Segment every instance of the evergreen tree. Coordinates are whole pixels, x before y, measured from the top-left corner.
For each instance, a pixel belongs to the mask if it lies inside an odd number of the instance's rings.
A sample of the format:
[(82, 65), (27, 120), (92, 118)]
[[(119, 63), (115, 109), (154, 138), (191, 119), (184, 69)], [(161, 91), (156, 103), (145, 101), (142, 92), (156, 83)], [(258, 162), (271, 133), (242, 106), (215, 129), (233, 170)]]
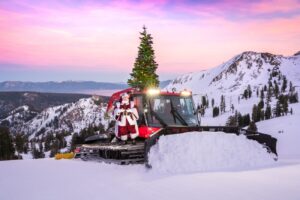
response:
[(281, 89), (282, 92), (285, 92), (287, 87), (287, 80), (285, 76), (283, 78), (283, 83)]
[(235, 116), (229, 116), (228, 120), (227, 118), (226, 126), (238, 126), (238, 122), (237, 115), (233, 115)]
[(270, 86), (267, 92), (266, 102), (268, 105), (271, 101), (272, 93), (272, 89)]
[(294, 88), (292, 82), (290, 80), (289, 87), (289, 92), (293, 92), (294, 90)]
[(247, 88), (249, 97), (250, 99), (252, 95), (252, 90), (250, 85), (249, 84)]
[(211, 101), (212, 107), (214, 107), (214, 102), (215, 104), (214, 99), (213, 97)]
[(224, 113), (226, 109), (226, 106), (225, 99), (224, 95), (221, 95), (221, 100), (220, 107), (221, 113)]
[(287, 99), (285, 99), (282, 105), (283, 112), (284, 112), (286, 116), (287, 114), (289, 109), (288, 108), (288, 103)]
[(0, 160), (8, 160), (15, 159), (15, 155), (14, 157), (15, 150), (13, 144), (13, 140), (11, 136), (8, 128), (6, 127), (0, 127)]
[(265, 118), (265, 113), (263, 109), (261, 109), (260, 112), (260, 120), (264, 120)]
[(274, 91), (275, 96), (277, 99), (279, 92), (279, 88), (277, 82), (275, 82), (275, 86)]
[(73, 151), (76, 147), (79, 143), (80, 145), (80, 139), (77, 133), (75, 133), (72, 135), (71, 146), (71, 151)]
[(238, 126), (241, 127), (243, 127), (244, 123), (243, 120), (243, 116), (241, 115), (242, 114), (238, 112), (236, 115), (237, 115)]
[(264, 90), (262, 89), (260, 93), (260, 97), (263, 101), (264, 97)]
[(213, 110), (213, 117), (217, 117), (218, 116), (220, 111), (219, 108), (220, 107), (214, 107)]
[(24, 152), (24, 148), (25, 142), (23, 137), (24, 136), (20, 134), (16, 134), (15, 139), (15, 147), (18, 152), (18, 153), (22, 153)]
[(248, 99), (249, 94), (247, 89), (245, 89), (243, 95), (244, 98), (247, 99)]
[(274, 110), (274, 114), (276, 118), (277, 117), (281, 116), (282, 112), (282, 108), (280, 103), (279, 100), (278, 100), (276, 104), (276, 106)]
[(265, 119), (270, 119), (271, 117), (271, 109), (270, 105), (267, 105), (265, 113)]
[(151, 35), (147, 33), (146, 27), (144, 25), (143, 30), (144, 31), (139, 34), (141, 35), (140, 40), (141, 40), (138, 52), (138, 55), (135, 61), (133, 69), (131, 75), (130, 79), (128, 81), (128, 85), (132, 86), (130, 87), (138, 88), (142, 90), (149, 87), (158, 87), (159, 85), (158, 75), (156, 74), (156, 70), (158, 66), (158, 65), (155, 60), (155, 57), (153, 47), (152, 48), (153, 43), (152, 39), (153, 39)]
[(289, 95), (289, 102), (291, 103), (295, 103), (299, 102), (298, 97), (298, 93), (296, 92), (291, 92)]
[(260, 120), (259, 119), (258, 116), (259, 118), (258, 114), (260, 111), (259, 112), (258, 108), (256, 104), (254, 104), (252, 110), (252, 121), (256, 122)]
[(264, 102), (265, 101), (261, 100), (260, 101), (258, 104), (258, 109), (260, 110), (264, 108)]
[(206, 98), (205, 96), (202, 96), (202, 104), (203, 108), (206, 108), (207, 107), (207, 103)]
[(251, 115), (247, 114), (243, 116), (243, 126), (248, 126), (250, 122), (250, 116)]
[(257, 127), (254, 121), (251, 121), (247, 130), (251, 131), (255, 131), (256, 132), (257, 131)]

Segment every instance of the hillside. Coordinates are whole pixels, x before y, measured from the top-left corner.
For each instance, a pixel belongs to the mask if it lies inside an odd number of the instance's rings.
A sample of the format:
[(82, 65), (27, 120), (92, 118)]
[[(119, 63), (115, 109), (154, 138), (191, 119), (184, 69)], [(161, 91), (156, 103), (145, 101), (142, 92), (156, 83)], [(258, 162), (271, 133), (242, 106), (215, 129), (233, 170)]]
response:
[[(287, 96), (283, 98), (288, 98), (288, 95), (299, 93), (300, 87), (300, 55), (296, 54), (295, 56), (286, 57), (278, 55), (274, 55), (269, 53), (244, 52), (238, 55), (221, 65), (209, 70), (193, 73), (185, 74), (174, 79), (165, 89), (169, 91), (187, 89), (192, 91), (194, 96), (195, 104), (201, 106), (205, 97), (206, 103), (205, 113), (202, 117), (202, 125), (224, 125), (230, 115), (237, 111), (243, 114), (252, 113), (252, 109), (254, 104), (258, 105), (262, 98), (264, 106), (269, 105), (273, 110), (280, 95)], [(225, 110), (217, 117), (213, 118), (213, 107), (220, 107), (222, 94), (225, 98)], [(289, 104), (289, 111), (293, 106)], [(266, 107), (262, 108), (265, 112)], [(277, 94), (274, 92), (277, 88)], [(267, 95), (269, 98), (267, 102)]]
[(106, 108), (101, 103), (99, 104), (91, 98), (85, 98), (77, 101), (73, 103), (68, 103), (61, 105), (47, 108), (40, 112), (33, 111), (28, 108), (30, 107), (25, 105), (17, 108), (10, 112), (8, 117), (1, 120), (0, 119), (0, 123), (9, 126), (11, 133), (15, 134), (20, 133), (24, 133), (32, 138), (39, 136), (44, 136), (48, 133), (52, 133), (65, 131), (71, 133), (77, 132), (78, 133), (83, 129), (91, 126), (108, 125), (104, 121), (104, 113)]
[[(88, 98), (92, 95), (76, 94), (53, 93), (28, 92), (0, 92), (0, 120), (8, 116), (10, 112), (11, 112), (19, 107), (25, 106), (26, 104), (31, 111), (36, 112), (40, 112), (45, 109), (51, 107), (61, 105), (67, 103), (75, 102), (82, 98)], [(108, 99), (108, 97), (101, 97), (105, 103)]]

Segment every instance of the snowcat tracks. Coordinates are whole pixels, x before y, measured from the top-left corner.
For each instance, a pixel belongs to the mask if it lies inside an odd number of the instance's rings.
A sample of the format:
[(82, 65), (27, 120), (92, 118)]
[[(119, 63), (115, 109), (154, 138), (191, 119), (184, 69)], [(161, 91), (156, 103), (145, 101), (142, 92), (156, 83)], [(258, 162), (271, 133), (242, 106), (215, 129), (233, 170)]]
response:
[(129, 164), (133, 164), (144, 163), (144, 142), (139, 142), (135, 145), (129, 144), (124, 145), (116, 144), (108, 144), (110, 143), (103, 144), (83, 145), (84, 151), (84, 152), (81, 158), (84, 160), (92, 160), (102, 162), (119, 164), (124, 165)]

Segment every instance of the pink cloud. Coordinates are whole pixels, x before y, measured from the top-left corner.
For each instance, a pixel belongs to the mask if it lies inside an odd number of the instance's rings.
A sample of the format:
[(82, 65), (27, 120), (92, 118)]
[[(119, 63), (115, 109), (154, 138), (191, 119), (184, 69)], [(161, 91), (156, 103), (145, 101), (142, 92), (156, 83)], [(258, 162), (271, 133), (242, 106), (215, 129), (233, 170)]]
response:
[[(154, 45), (160, 73), (172, 70), (180, 72), (194, 71), (218, 65), (227, 60), (236, 54), (246, 50), (263, 51), (290, 55), (299, 50), (300, 43), (299, 16), (269, 18), (249, 19), (242, 21), (227, 17), (229, 4), (228, 2), (217, 3), (218, 6), (209, 5), (184, 5), (179, 2), (165, 11), (162, 7), (169, 6), (168, 1), (146, 1), (136, 4), (129, 1), (124, 1), (108, 4), (88, 4), (77, 7), (69, 7), (52, 1), (51, 5), (35, 4), (23, 5), (28, 7), (35, 12), (23, 12), (9, 11), (0, 7), (0, 61), (26, 65), (32, 68), (57, 69), (64, 65), (66, 69), (90, 69), (117, 70), (130, 71), (137, 53), (138, 40), (142, 25), (146, 24), (154, 38)], [(288, 6), (278, 2), (278, 7), (264, 1), (250, 4), (245, 8), (237, 1), (228, 1), (237, 6), (236, 11), (242, 15), (278, 12), (278, 10), (285, 12), (293, 11), (297, 6), (293, 0), (289, 0)]]

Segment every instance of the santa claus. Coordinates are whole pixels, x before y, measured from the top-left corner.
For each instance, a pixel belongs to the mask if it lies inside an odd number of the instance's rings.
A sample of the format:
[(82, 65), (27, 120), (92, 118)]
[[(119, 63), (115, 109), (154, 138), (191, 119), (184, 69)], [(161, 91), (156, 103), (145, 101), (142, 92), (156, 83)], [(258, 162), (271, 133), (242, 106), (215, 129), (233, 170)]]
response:
[(116, 107), (113, 113), (116, 120), (115, 134), (117, 138), (121, 140), (123, 144), (126, 144), (128, 139), (131, 138), (132, 140), (132, 144), (135, 144), (135, 138), (137, 138), (138, 134), (137, 121), (139, 116), (137, 110), (134, 106), (134, 102), (129, 100), (129, 94), (125, 93), (121, 95), (121, 97), (120, 102), (116, 102)]

